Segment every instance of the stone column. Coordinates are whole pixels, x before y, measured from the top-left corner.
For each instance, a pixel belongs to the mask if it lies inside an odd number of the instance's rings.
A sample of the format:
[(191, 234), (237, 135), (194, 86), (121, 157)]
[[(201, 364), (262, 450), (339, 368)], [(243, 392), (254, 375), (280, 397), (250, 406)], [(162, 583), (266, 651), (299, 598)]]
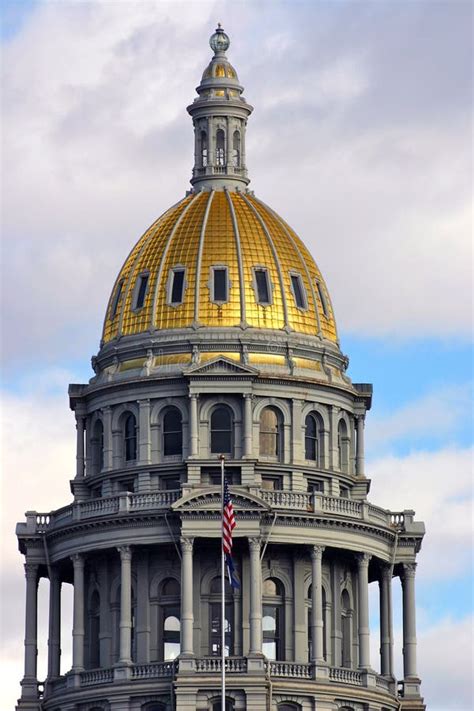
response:
[(391, 595), (392, 567), (389, 565), (384, 565), (381, 569), (381, 575), (379, 580), (380, 596), (380, 644), (381, 666), (381, 675), (391, 677), (392, 675), (392, 651), (393, 645), (392, 634), (391, 611)]
[(21, 683), (22, 689), (22, 698), (31, 698), (36, 699), (38, 686), (37, 675), (37, 595), (39, 578), (38, 577), (38, 565), (27, 562), (24, 566), (26, 582), (25, 630), (25, 635), (24, 646), (25, 650), (24, 661), (24, 677)]
[(112, 408), (108, 406), (103, 408), (102, 412), (103, 414), (104, 449), (103, 452), (104, 466), (104, 470), (108, 470), (112, 469), (112, 454), (113, 450), (112, 441)]
[(84, 669), (84, 587), (84, 559), (82, 554), (75, 554), (72, 558), (74, 574), (73, 609), (73, 631), (72, 670), (78, 672)]
[(132, 623), (131, 594), (132, 594), (131, 577), (131, 565), (132, 555), (130, 546), (123, 546), (118, 548), (120, 554), (121, 566), (121, 584), (120, 607), (120, 644), (119, 659), (118, 663), (121, 665), (127, 665), (131, 664), (131, 645)]
[(47, 675), (48, 679), (56, 679), (60, 674), (60, 659), (61, 605), (61, 582), (58, 569), (52, 566), (50, 573), (49, 608), (49, 626), (48, 649), (48, 670)]
[(417, 678), (416, 649), (416, 621), (415, 598), (415, 581), (416, 563), (403, 564), (403, 572), (401, 577), (403, 596), (403, 643), (404, 679)]
[(181, 573), (181, 628), (182, 632), (181, 639), (181, 655), (186, 655), (190, 656), (194, 654), (193, 641), (193, 628), (194, 624), (193, 601), (193, 538), (181, 538), (181, 543), (182, 559), (181, 564), (182, 568)]
[(150, 659), (150, 635), (151, 631), (150, 622), (149, 579), (149, 560), (147, 552), (143, 552), (138, 560), (137, 569), (137, 592), (136, 635), (137, 663), (149, 663)]
[(150, 399), (139, 400), (139, 421), (138, 434), (139, 438), (138, 455), (139, 464), (149, 464), (151, 461), (151, 441), (150, 418)]
[(359, 667), (366, 669), (370, 669), (370, 641), (369, 618), (368, 583), (368, 568), (371, 557), (368, 553), (357, 555), (358, 565), (358, 600), (359, 606), (358, 617), (359, 631), (358, 629), (359, 639)]
[(330, 453), (330, 461), (332, 469), (339, 469), (340, 467), (338, 448), (338, 419), (340, 408), (336, 406), (331, 406), (331, 425), (330, 440), (331, 444)]
[(85, 417), (77, 411), (76, 414), (76, 433), (77, 437), (76, 452), (76, 479), (82, 479), (85, 474), (85, 444), (84, 440), (85, 434)]
[(195, 458), (198, 454), (198, 443), (199, 439), (198, 426), (198, 395), (193, 392), (190, 396), (190, 456)]
[(323, 650), (323, 617), (322, 594), (322, 555), (324, 550), (324, 546), (312, 546), (311, 553), (312, 575), (312, 607), (311, 612), (312, 662), (318, 664), (322, 664), (325, 662)]
[(249, 651), (250, 655), (262, 655), (262, 606), (261, 583), (261, 571), (260, 550), (261, 542), (259, 538), (249, 538), (250, 556), (250, 613), (249, 617), (250, 625), (250, 640)]
[(252, 451), (252, 431), (253, 425), (252, 420), (253, 416), (252, 409), (252, 397), (253, 397), (251, 393), (245, 393), (244, 396), (244, 448), (244, 457), (251, 457), (253, 452)]
[(357, 434), (356, 457), (356, 472), (357, 476), (364, 476), (365, 472), (364, 463), (365, 458), (364, 449), (364, 436), (365, 418), (363, 415), (359, 415), (356, 417), (357, 425)]

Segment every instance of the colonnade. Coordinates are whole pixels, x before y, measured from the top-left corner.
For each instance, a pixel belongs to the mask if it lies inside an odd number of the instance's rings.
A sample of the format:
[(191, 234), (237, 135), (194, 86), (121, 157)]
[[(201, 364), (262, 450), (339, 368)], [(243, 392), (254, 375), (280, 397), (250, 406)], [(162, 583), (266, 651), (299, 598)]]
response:
[[(25, 671), (22, 683), (22, 698), (36, 698), (38, 689), (37, 672), (37, 617), (39, 566), (28, 562), (25, 566), (26, 590), (25, 644)], [(262, 585), (261, 538), (249, 538), (249, 657), (262, 656)], [(311, 647), (311, 663), (317, 667), (328, 665), (324, 656), (322, 567), (324, 546), (314, 545), (309, 548), (311, 563), (311, 612), (310, 623)], [(401, 565), (403, 612), (403, 657), (404, 679), (417, 679), (416, 654), (415, 587), (415, 562)], [(193, 558), (194, 540), (184, 536), (180, 541), (181, 551), (181, 657), (193, 657), (195, 653), (193, 642), (194, 627), (193, 592)], [(117, 549), (120, 556), (120, 578), (119, 665), (126, 666), (132, 664), (132, 550), (130, 546), (121, 546)], [(392, 581), (393, 567), (382, 562), (379, 566), (380, 644), (381, 675), (393, 679)], [(84, 670), (85, 618), (85, 554), (78, 553), (72, 556), (74, 589), (73, 604), (73, 625), (72, 672), (79, 673)], [(359, 660), (359, 669), (370, 670), (369, 627), (368, 570), (371, 556), (366, 553), (357, 554), (357, 581)], [(60, 675), (61, 582), (57, 569), (53, 565), (50, 569), (49, 635), (48, 646), (48, 679), (54, 679)]]

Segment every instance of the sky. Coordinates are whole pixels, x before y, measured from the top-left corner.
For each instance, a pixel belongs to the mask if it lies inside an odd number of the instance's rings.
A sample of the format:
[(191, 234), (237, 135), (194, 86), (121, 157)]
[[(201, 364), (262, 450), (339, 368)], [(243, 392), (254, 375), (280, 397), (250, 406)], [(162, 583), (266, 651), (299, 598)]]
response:
[[(349, 356), (352, 381), (374, 383), (374, 403), (366, 421), (367, 473), (372, 480), (370, 501), (393, 510), (412, 508), (428, 528), (417, 568), (418, 654), (423, 693), (431, 711), (466, 711), (473, 707), (472, 462), (472, 93), (472, 2), (457, 0), (214, 1), (174, 2), (4, 0), (1, 34), (2, 70), (2, 334), (2, 455), (2, 709), (13, 709), (22, 675), (24, 580), (13, 528), (28, 509), (46, 511), (70, 502), (69, 480), (73, 477), (75, 432), (67, 397), (68, 382), (88, 382), (91, 356), (97, 352), (106, 304), (121, 263), (146, 227), (188, 190), (193, 150), (192, 123), (185, 110), (211, 54), (207, 41), (219, 20), (232, 39), (228, 55), (245, 87), (244, 95), (255, 108), (247, 129), (247, 158), (252, 190), (288, 221), (309, 247), (327, 281), (336, 313), (342, 350)], [(40, 583), (40, 676), (45, 673), (46, 584)], [(395, 586), (396, 661), (401, 664), (400, 590)], [(376, 590), (371, 586), (371, 630), (378, 628)], [(70, 637), (64, 631), (64, 665), (70, 658)], [(372, 658), (376, 667), (378, 643), (374, 632)]]

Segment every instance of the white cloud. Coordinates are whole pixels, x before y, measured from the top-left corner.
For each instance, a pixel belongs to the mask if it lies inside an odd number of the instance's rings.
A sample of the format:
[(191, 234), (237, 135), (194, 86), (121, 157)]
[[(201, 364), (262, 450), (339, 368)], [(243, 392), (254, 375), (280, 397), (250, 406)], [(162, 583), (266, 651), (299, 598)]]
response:
[(405, 443), (410, 442), (427, 435), (439, 437), (445, 442), (462, 423), (471, 421), (472, 396), (470, 383), (465, 384), (440, 386), (436, 391), (427, 393), (418, 399), (390, 412), (381, 412), (369, 420), (367, 427), (367, 451), (373, 456), (376, 448), (386, 447), (392, 443), (403, 439)]
[[(41, 3), (23, 28), (4, 48), (3, 111), (5, 268), (3, 290), (10, 304), (4, 320), (4, 357), (26, 360), (55, 353), (88, 355), (98, 344), (103, 312), (117, 271), (135, 240), (156, 217), (185, 192), (192, 162), (192, 126), (185, 109), (210, 55), (207, 39), (219, 14), (232, 38), (230, 55), (255, 109), (248, 128), (248, 161), (254, 189), (293, 225), (309, 245), (329, 282), (340, 327), (360, 333), (401, 337), (469, 334), (471, 307), (465, 295), (470, 287), (471, 172), (468, 153), (469, 128), (465, 119), (469, 80), (463, 74), (463, 23), (460, 10), (444, 12), (442, 6), (426, 15), (418, 5), (394, 16), (389, 7), (298, 5), (283, 3), (270, 15), (263, 4), (150, 2), (124, 3)], [(402, 37), (414, 56), (400, 51), (396, 38)], [(419, 16), (430, 29), (419, 41)]]
[(432, 452), (417, 452), (401, 457), (390, 455), (373, 461), (368, 467), (367, 476), (372, 479), (371, 501), (385, 507), (389, 501), (391, 510), (415, 509), (417, 519), (426, 523), (427, 532), (419, 559), (419, 578), (425, 581), (438, 579), (441, 574), (443, 580), (462, 573), (467, 574), (472, 564), (471, 548), (472, 540), (473, 490), (472, 475), (473, 449), (451, 447)]

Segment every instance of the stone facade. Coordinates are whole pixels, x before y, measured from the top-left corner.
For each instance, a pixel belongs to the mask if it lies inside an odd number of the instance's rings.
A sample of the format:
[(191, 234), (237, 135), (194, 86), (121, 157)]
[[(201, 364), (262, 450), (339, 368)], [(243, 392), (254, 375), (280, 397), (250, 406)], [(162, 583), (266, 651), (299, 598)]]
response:
[[(234, 537), (234, 557), (242, 588), (226, 593), (227, 711), (387, 711), (424, 709), (416, 663), (415, 586), (416, 559), (425, 530), (412, 511), (392, 512), (373, 505), (367, 500), (370, 484), (364, 469), (364, 426), (373, 391), (368, 384), (353, 384), (346, 375), (347, 361), (336, 344), (319, 334), (303, 335), (293, 331), (242, 327), (186, 328), (131, 334), (104, 342), (93, 362), (95, 375), (88, 384), (70, 386), (70, 401), (77, 423), (77, 468), (71, 486), (74, 502), (49, 514), (30, 512), (16, 528), (21, 552), (25, 555), (26, 595), (25, 666), (18, 711), (217, 711), (220, 707), (220, 453), (224, 456), (237, 522)], [(222, 167), (209, 161), (192, 175), (195, 190), (244, 190), (248, 181), (245, 165), (245, 121), (251, 110), (239, 105), (225, 114), (221, 105), (206, 108), (201, 93), (216, 90), (242, 92), (229, 69), (216, 78), (211, 64), (201, 83), (200, 99), (189, 110), (198, 126), (196, 154), (202, 155), (201, 122), (209, 128), (209, 157), (221, 123), (239, 124), (241, 139), (238, 160), (229, 147)], [(39, 577), (49, 578), (50, 598), (47, 680), (37, 680), (37, 593)], [(66, 582), (74, 586), (72, 669), (60, 668), (61, 588)], [(391, 586), (399, 580), (403, 591), (403, 680), (394, 678)], [(380, 662), (370, 658), (369, 583), (378, 583), (380, 604)], [(227, 66), (221, 28), (213, 37), (214, 60)]]

